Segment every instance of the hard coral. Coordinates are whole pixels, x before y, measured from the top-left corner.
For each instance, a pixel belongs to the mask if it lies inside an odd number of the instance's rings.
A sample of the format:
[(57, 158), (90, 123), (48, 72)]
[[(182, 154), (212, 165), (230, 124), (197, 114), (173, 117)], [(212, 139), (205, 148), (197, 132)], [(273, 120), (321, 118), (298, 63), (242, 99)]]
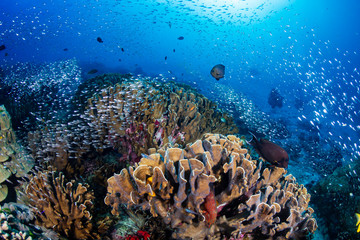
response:
[(246, 234), (247, 239), (302, 239), (309, 233), (313, 233), (317, 227), (315, 219), (311, 217), (313, 211), (308, 205), (310, 196), (302, 185), (297, 184), (294, 177), (290, 175), (284, 176), (286, 170), (282, 168), (265, 168), (260, 160), (253, 160), (242, 145), (240, 139), (232, 135), (226, 136), (215, 134), (206, 134), (203, 139), (187, 145), (185, 149), (177, 148), (162, 148), (149, 156), (145, 155), (135, 166), (128, 169), (123, 169), (120, 174), (116, 174), (108, 180), (108, 193), (105, 199), (105, 203), (112, 206), (112, 213), (117, 215), (120, 205), (125, 203), (128, 207), (135, 206), (140, 206), (145, 210), (149, 210), (154, 217), (159, 216), (174, 229), (173, 237), (180, 239), (192, 238), (201, 239), (223, 239)]
[(210, 131), (226, 134), (235, 133), (237, 129), (230, 117), (220, 112), (215, 104), (203, 96), (190, 89), (186, 89), (175, 83), (170, 82), (166, 83), (159, 82), (146, 78), (142, 78), (136, 79), (132, 78), (123, 81), (115, 86), (103, 89), (101, 93), (94, 96), (88, 100), (88, 104), (84, 117), (97, 134), (93, 137), (98, 144), (95, 148), (100, 150), (110, 146), (116, 149), (121, 153), (125, 155), (123, 158), (131, 161), (138, 160), (140, 153), (146, 152), (150, 148), (158, 148), (166, 144), (184, 144), (199, 138), (204, 133)]
[(41, 229), (37, 227), (32, 224), (34, 217), (31, 211), (27, 206), (19, 204), (13, 203), (7, 204), (7, 203), (0, 207), (0, 239), (9, 240), (7, 239), (18, 240), (47, 239), (58, 239), (53, 237), (51, 232), (45, 232)]
[(95, 233), (92, 232), (92, 227), (90, 210), (92, 209), (94, 196), (93, 192), (88, 190), (88, 185), (79, 183), (76, 184), (74, 180), (69, 182), (65, 183), (64, 176), (61, 172), (46, 170), (47, 171), (38, 172), (30, 181), (26, 189), (26, 193), (29, 198), (29, 202), (36, 215), (37, 223), (38, 224), (47, 228), (51, 228), (59, 234), (75, 239), (92, 239), (97, 237)]
[(34, 161), (26, 154), (24, 150), (17, 142), (15, 134), (12, 128), (11, 119), (9, 114), (3, 105), (0, 106), (0, 185), (0, 202), (4, 200), (7, 196), (8, 192), (8, 186), (4, 183), (11, 175), (15, 175), (17, 177), (22, 177), (26, 175), (34, 165)]

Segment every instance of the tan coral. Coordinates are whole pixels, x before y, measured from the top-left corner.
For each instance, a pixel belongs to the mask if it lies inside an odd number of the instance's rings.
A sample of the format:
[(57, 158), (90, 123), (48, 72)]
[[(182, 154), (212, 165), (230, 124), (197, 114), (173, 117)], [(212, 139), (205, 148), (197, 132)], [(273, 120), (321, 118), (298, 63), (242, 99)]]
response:
[(37, 220), (37, 224), (54, 230), (59, 233), (75, 239), (94, 239), (99, 237), (92, 230), (93, 227), (91, 221), (92, 217), (89, 211), (93, 208), (94, 193), (88, 190), (88, 184), (75, 183), (75, 181), (65, 182), (64, 175), (58, 172), (46, 170), (42, 172), (38, 172), (30, 181), (26, 189), (26, 193), (29, 198), (29, 204), (33, 209)]
[(101, 144), (98, 149), (105, 147), (113, 147), (122, 153), (135, 152), (138, 156), (142, 153), (146, 152), (151, 148), (158, 148), (169, 143), (173, 144), (177, 143), (184, 144), (197, 139), (201, 137), (205, 132), (210, 131), (227, 134), (235, 133), (237, 129), (231, 118), (227, 115), (220, 112), (217, 108), (216, 104), (199, 94), (183, 88), (174, 83), (161, 83), (145, 78), (127, 80), (108, 88), (103, 89), (101, 93), (94, 96), (88, 100), (88, 104), (84, 118), (92, 120), (90, 124), (96, 130), (97, 138)]
[[(203, 139), (187, 145), (185, 149), (175, 148), (160, 149), (155, 153), (143, 156), (139, 163), (127, 170), (123, 169), (120, 174), (112, 177), (108, 180), (108, 193), (105, 199), (105, 203), (113, 207), (112, 213), (116, 214), (120, 204), (125, 204), (129, 207), (138, 206), (150, 211), (153, 216), (161, 216), (165, 223), (176, 229), (173, 234), (173, 238), (216, 239), (235, 237), (242, 233), (246, 233), (248, 239), (283, 239), (294, 238), (316, 231), (316, 222), (312, 216), (313, 211), (308, 205), (310, 196), (302, 185), (297, 184), (295, 179), (291, 175), (285, 176), (286, 170), (278, 168), (267, 169), (260, 160), (253, 160), (242, 146), (240, 139), (231, 135), (227, 137), (217, 134), (206, 134)], [(222, 209), (216, 214), (217, 209), (208, 209), (210, 198), (208, 198), (213, 191), (215, 195), (215, 200)], [(209, 226), (205, 216), (215, 210), (216, 223)]]

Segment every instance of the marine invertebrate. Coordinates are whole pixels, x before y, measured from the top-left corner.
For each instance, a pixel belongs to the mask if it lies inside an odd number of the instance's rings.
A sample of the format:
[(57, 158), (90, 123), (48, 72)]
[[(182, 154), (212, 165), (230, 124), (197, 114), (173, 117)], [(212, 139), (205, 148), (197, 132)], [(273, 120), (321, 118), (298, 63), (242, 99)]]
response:
[(0, 238), (6, 240), (10, 239), (17, 240), (47, 239), (51, 234), (51, 239), (57, 240), (57, 238), (52, 236), (52, 232), (45, 232), (41, 229), (33, 225), (32, 223), (34, 216), (28, 207), (24, 205), (14, 203), (8, 204), (7, 203), (0, 207)]
[(97, 144), (95, 148), (100, 150), (110, 146), (116, 149), (120, 153), (125, 154), (124, 158), (132, 161), (150, 148), (158, 148), (168, 143), (175, 144), (184, 144), (200, 137), (204, 133), (209, 131), (226, 134), (235, 133), (237, 129), (231, 118), (227, 115), (218, 110), (216, 104), (212, 102), (203, 96), (188, 88), (184, 88), (174, 82), (162, 83), (147, 78), (133, 79), (123, 79), (122, 82), (110, 87), (103, 89), (101, 93), (94, 96), (88, 100), (88, 105), (84, 113), (84, 119), (91, 122), (88, 124), (98, 133), (92, 138), (96, 139)]
[(93, 202), (94, 196), (93, 192), (88, 189), (89, 185), (85, 184), (77, 183), (73, 180), (69, 182), (65, 182), (64, 175), (60, 172), (46, 170), (38, 173), (31, 178), (29, 183), (26, 189), (26, 193), (29, 198), (29, 203), (35, 214), (37, 224), (52, 229), (61, 235), (78, 239), (92, 239), (98, 237), (93, 230), (92, 217), (90, 212), (93, 206)]
[(23, 149), (17, 142), (15, 134), (12, 128), (11, 119), (10, 115), (5, 108), (3, 104), (0, 107), (0, 185), (0, 202), (4, 200), (8, 193), (8, 188), (5, 182), (11, 175), (15, 175), (17, 177), (22, 177), (26, 175), (34, 165), (33, 159), (28, 156)]
[(291, 175), (285, 176), (286, 170), (282, 168), (265, 168), (260, 160), (255, 160), (250, 157), (239, 138), (232, 135), (206, 134), (202, 139), (187, 145), (185, 149), (177, 148), (162, 148), (156, 151), (151, 149), (152, 154), (144, 156), (135, 166), (124, 169), (119, 173), (108, 179), (108, 193), (105, 199), (105, 203), (112, 206), (112, 213), (117, 215), (120, 205), (126, 203), (127, 207), (137, 206), (149, 211), (154, 217), (159, 216), (174, 229), (173, 237), (181, 239), (190, 238), (205, 239), (215, 239), (228, 238), (245, 234), (250, 239), (282, 239), (295, 238), (314, 232), (317, 228), (315, 219), (311, 217), (313, 211), (308, 205), (310, 197), (303, 185), (298, 185)]

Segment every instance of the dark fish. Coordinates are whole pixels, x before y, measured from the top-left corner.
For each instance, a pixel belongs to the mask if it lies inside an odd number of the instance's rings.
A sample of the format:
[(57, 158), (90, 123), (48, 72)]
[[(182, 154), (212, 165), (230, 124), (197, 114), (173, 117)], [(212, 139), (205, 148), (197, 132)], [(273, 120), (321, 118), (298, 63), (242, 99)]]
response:
[(175, 52), (175, 49), (173, 49), (173, 52)]
[(5, 45), (1, 45), (0, 47), (0, 51), (6, 49)]
[(68, 48), (64, 48), (63, 51), (68, 51)]
[(183, 40), (184, 38), (185, 37), (181, 36), (176, 39), (180, 40)]
[(8, 56), (8, 53), (5, 53), (5, 56)]
[(279, 90), (277, 88), (273, 88), (270, 93), (268, 98), (268, 102), (271, 107), (273, 108), (277, 107), (281, 108), (283, 105), (283, 101), (284, 97), (280, 95)]
[(91, 70), (86, 74), (94, 74), (98, 72), (98, 70), (97, 69), (93, 69)]
[(219, 64), (215, 65), (211, 70), (210, 73), (216, 80), (220, 80), (219, 79), (224, 77), (225, 71), (225, 66), (221, 64)]
[(273, 165), (279, 167), (283, 168), (287, 168), (288, 167), (289, 157), (287, 152), (282, 148), (278, 145), (270, 141), (263, 139), (258, 140), (254, 134), (250, 132), (253, 138), (252, 139), (249, 143), (250, 144), (254, 147), (256, 151), (260, 156)]
[(121, 48), (121, 51), (124, 52), (124, 48)]
[(117, 60), (120, 62), (123, 60), (119, 59)]
[(165, 62), (167, 60), (167, 56), (165, 56)]
[(101, 37), (97, 37), (97, 41), (100, 43), (103, 43), (103, 41)]

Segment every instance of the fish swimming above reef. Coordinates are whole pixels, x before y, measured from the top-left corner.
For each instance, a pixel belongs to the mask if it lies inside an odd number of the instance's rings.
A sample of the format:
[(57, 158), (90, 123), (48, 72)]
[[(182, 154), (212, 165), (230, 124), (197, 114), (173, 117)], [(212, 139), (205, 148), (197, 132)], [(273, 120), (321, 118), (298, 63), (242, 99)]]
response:
[(215, 65), (211, 70), (210, 73), (216, 80), (220, 80), (219, 79), (224, 77), (225, 71), (225, 66), (221, 64), (219, 64)]
[(97, 41), (100, 43), (103, 43), (103, 41), (101, 37), (97, 37)]
[(98, 70), (96, 69), (92, 69), (86, 74), (94, 74), (98, 72)]
[(268, 102), (271, 107), (273, 108), (277, 107), (281, 108), (283, 105), (283, 101), (284, 97), (280, 95), (279, 90), (277, 88), (273, 88), (270, 93), (268, 98)]
[(257, 153), (268, 162), (275, 166), (283, 168), (287, 168), (288, 166), (289, 158), (288, 154), (283, 148), (276, 144), (272, 142), (265, 139), (262, 139), (258, 140), (254, 134), (250, 132), (253, 138), (252, 139), (249, 143), (250, 144), (254, 147)]

